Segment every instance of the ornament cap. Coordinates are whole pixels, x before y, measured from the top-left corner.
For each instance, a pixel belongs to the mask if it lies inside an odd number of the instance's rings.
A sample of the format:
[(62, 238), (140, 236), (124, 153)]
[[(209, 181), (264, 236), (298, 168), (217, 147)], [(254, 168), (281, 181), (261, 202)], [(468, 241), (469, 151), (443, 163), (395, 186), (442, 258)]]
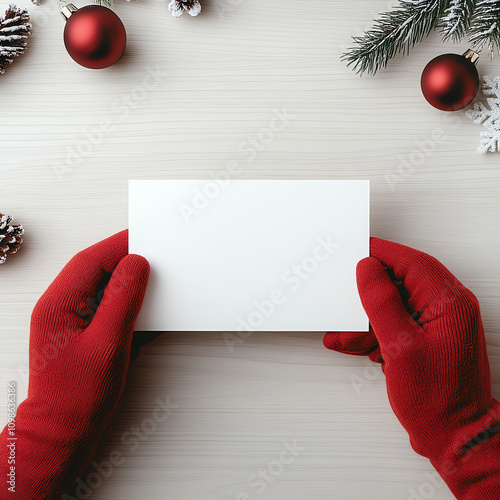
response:
[(69, 3), (67, 4), (66, 4), (62, 7), (60, 12), (63, 18), (67, 21), (72, 14), (78, 10), (78, 9), (74, 4), (70, 3)]
[(477, 64), (478, 61), (480, 56), (479, 53), (476, 52), (471, 49), (468, 49), (463, 55), (463, 57), (470, 60), (473, 64)]

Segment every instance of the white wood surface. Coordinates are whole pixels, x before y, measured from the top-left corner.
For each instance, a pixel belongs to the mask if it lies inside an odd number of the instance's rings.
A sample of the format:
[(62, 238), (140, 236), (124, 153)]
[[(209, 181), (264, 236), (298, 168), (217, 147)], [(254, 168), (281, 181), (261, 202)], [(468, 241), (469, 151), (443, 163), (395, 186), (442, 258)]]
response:
[[(28, 228), (24, 250), (0, 269), (0, 417), (5, 421), (6, 382), (18, 380), (21, 400), (25, 396), (30, 313), (37, 299), (69, 258), (81, 249), (127, 226), (127, 180), (131, 178), (208, 178), (232, 161), (241, 164), (240, 179), (265, 178), (372, 179), (372, 234), (416, 247), (438, 257), (477, 294), (481, 304), (492, 365), (495, 396), (500, 396), (500, 308), (500, 265), (497, 258), (500, 241), (499, 156), (476, 153), (481, 128), (465, 118), (462, 112), (449, 115), (430, 108), (420, 95), (419, 75), (426, 62), (439, 53), (465, 50), (432, 37), (414, 49), (410, 58), (396, 60), (375, 78), (356, 76), (338, 59), (353, 35), (360, 34), (377, 12), (387, 7), (386, 0), (278, 0), (274, 1), (204, 0), (201, 17), (172, 19), (164, 2), (118, 2), (115, 9), (125, 23), (129, 38), (126, 54), (115, 67), (99, 72), (82, 69), (71, 61), (62, 44), (63, 23), (52, 0), (40, 7), (30, 6), (34, 28), (27, 54), (12, 64), (0, 79), (1, 211), (13, 215)], [(188, 334), (165, 334), (146, 347), (131, 369), (127, 397), (99, 456), (102, 461), (114, 448), (126, 453), (126, 462), (90, 497), (94, 500), (131, 500), (139, 498), (194, 499), (268, 499), (406, 499), (429, 481), (430, 465), (410, 449), (407, 437), (388, 407), (383, 377), (364, 360), (340, 355), (323, 349), (321, 334), (255, 333), (230, 353), (220, 333)], [(134, 454), (120, 442), (120, 435), (150, 417), (157, 397), (168, 397), (178, 408)], [(278, 458), (285, 440), (295, 440), (306, 449), (263, 491), (248, 484), (249, 477)], [(247, 151), (250, 140), (265, 130), (277, 109), (295, 116), (252, 159)], [(386, 179), (411, 155), (419, 164), (392, 186)], [(78, 163), (58, 178), (53, 165), (64, 164), (69, 151), (82, 150)], [(500, 63), (483, 57), (479, 65), (481, 73), (500, 74)], [(158, 68), (161, 79), (144, 93), (144, 77), (150, 68)], [(442, 133), (446, 138), (428, 144), (430, 151), (419, 159), (420, 142)], [(351, 379), (354, 375), (368, 380), (360, 395), (356, 394)], [(453, 498), (444, 488), (425, 498), (445, 500)], [(99, 135), (99, 123), (110, 129)], [(98, 142), (90, 146), (86, 134)]]

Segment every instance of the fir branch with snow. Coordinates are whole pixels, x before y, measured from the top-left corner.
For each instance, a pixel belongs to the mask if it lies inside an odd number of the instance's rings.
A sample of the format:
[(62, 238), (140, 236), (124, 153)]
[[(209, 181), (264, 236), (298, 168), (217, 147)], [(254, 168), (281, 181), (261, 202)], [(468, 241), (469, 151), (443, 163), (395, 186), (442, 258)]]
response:
[(0, 75), (5, 72), (5, 66), (12, 63), (15, 58), (23, 54), (27, 44), (27, 39), (31, 32), (31, 26), (28, 11), (25, 9), (20, 9), (11, 4), (6, 11), (4, 18), (0, 18)]
[(469, 33), (469, 39), (476, 51), (482, 50), (486, 46), (492, 58), (495, 50), (500, 52), (500, 1), (496, 0), (480, 0), (477, 3)]
[(472, 120), (477, 124), (481, 124), (486, 128), (486, 132), (481, 132), (481, 142), (478, 150), (480, 153), (495, 152), (500, 151), (500, 77), (483, 76), (483, 83), (481, 88), (483, 95), (487, 97), (486, 101), (488, 105), (487, 107), (483, 102), (476, 102), (473, 107), (466, 112), (466, 116)]
[(486, 48), (492, 57), (495, 51), (500, 52), (500, 0), (400, 0), (399, 5), (394, 10), (383, 13), (371, 29), (365, 32), (363, 36), (353, 37), (355, 45), (340, 57), (358, 73), (369, 73), (374, 74), (381, 68), (386, 66), (389, 60), (399, 53), (407, 55), (412, 47), (435, 29), (439, 29), (444, 41), (451, 40), (458, 43), (467, 37), (476, 53)]
[(411, 48), (429, 34), (437, 25), (444, 13), (448, 3), (443, 0), (405, 0), (400, 2), (399, 8), (388, 12), (384, 12), (376, 22), (373, 28), (360, 37), (352, 37), (357, 46), (342, 55), (342, 59), (358, 73), (366, 73), (375, 74), (377, 70), (387, 65), (388, 61), (398, 53), (408, 54)]
[(450, 39), (457, 42), (461, 40), (466, 34), (470, 26), (472, 15), (476, 4), (476, 0), (451, 0), (442, 17), (439, 24), (441, 28), (443, 42)]

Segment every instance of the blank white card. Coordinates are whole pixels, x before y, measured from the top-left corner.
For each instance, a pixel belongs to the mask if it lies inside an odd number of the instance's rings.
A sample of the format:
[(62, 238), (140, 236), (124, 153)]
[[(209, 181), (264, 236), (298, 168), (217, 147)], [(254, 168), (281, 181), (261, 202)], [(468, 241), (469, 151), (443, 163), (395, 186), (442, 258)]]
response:
[(320, 331), (368, 331), (368, 320), (359, 299), (355, 275), (357, 261), (369, 255), (369, 181), (325, 180), (235, 180), (222, 177), (206, 180), (134, 180), (129, 182), (129, 252), (145, 256), (151, 264), (151, 275), (143, 306), (136, 324), (136, 330), (151, 331)]

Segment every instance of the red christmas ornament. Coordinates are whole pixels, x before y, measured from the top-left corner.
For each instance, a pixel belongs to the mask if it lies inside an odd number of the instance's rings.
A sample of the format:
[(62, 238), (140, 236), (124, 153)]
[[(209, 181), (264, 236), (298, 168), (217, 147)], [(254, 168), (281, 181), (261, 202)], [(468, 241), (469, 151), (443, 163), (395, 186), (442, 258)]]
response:
[(424, 69), (421, 78), (421, 86), (424, 97), (430, 104), (438, 109), (445, 111), (455, 111), (463, 108), (472, 102), (476, 95), (479, 87), (479, 76), (476, 65), (479, 55), (471, 50), (467, 50), (463, 55), (455, 54), (447, 54), (441, 55), (431, 60)]
[(79, 64), (90, 69), (100, 69), (108, 67), (117, 62), (124, 52), (126, 43), (126, 33), (125, 28), (121, 20), (112, 10), (100, 5), (88, 5), (78, 10), (73, 4), (69, 3), (62, 8), (61, 14), (66, 20), (64, 32), (64, 43), (69, 55)]

